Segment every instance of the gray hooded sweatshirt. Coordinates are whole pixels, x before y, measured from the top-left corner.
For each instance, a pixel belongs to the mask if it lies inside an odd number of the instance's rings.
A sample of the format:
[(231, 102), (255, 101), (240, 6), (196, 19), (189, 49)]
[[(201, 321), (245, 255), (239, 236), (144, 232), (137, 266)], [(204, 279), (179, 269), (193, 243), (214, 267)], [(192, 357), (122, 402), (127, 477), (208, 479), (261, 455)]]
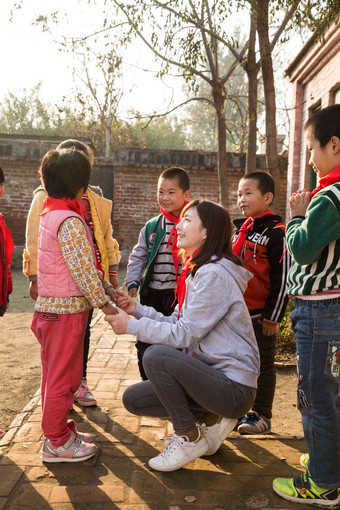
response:
[(208, 263), (199, 268), (194, 277), (188, 276), (186, 282), (186, 297), (178, 320), (178, 305), (172, 315), (168, 317), (156, 311), (152, 307), (142, 306), (138, 302), (133, 316), (138, 320), (131, 318), (127, 326), (127, 333), (135, 335), (141, 341), (153, 344), (161, 344), (184, 350), (189, 355), (225, 373), (227, 378), (256, 389), (259, 370), (259, 353), (249, 313), (242, 296), (253, 274), (243, 268), (224, 258), (219, 261)]

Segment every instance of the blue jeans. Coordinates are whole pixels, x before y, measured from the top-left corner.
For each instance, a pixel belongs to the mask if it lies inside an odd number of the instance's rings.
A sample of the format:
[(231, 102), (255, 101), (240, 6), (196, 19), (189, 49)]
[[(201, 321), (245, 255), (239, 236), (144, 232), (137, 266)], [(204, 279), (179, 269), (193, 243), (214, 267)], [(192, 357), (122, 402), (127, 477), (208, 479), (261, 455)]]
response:
[(340, 402), (339, 398), (340, 380), (340, 298), (326, 300), (308, 301), (295, 298), (295, 308), (291, 315), (291, 320), (297, 343), (298, 397), (298, 408), (301, 413), (305, 440), (309, 455), (309, 469), (311, 477), (316, 484), (323, 488), (333, 489), (340, 486)]

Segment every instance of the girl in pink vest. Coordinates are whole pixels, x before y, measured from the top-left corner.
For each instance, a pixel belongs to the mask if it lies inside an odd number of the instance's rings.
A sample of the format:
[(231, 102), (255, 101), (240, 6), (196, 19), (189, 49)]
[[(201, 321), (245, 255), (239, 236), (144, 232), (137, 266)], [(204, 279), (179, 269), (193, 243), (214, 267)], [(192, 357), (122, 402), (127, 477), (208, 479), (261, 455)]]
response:
[(80, 200), (88, 185), (91, 171), (90, 161), (82, 152), (72, 149), (60, 149), (48, 152), (43, 159), (40, 169), (41, 180), (49, 196), (45, 200), (40, 223), (38, 247), (38, 285), (39, 295), (36, 302), (32, 326), (33, 331), (41, 345), (42, 374), (41, 391), (42, 413), (42, 428), (45, 438), (41, 456), (43, 462), (79, 462), (92, 457), (96, 451), (96, 445), (87, 442), (92, 440), (94, 435), (78, 433), (74, 420), (68, 420), (69, 411), (73, 404), (74, 394), (79, 387), (82, 375), (83, 342), (89, 310), (93, 307), (100, 307), (105, 314), (115, 313), (115, 309), (109, 302), (108, 296), (115, 299), (115, 292), (112, 286), (97, 269), (92, 241), (81, 212)]

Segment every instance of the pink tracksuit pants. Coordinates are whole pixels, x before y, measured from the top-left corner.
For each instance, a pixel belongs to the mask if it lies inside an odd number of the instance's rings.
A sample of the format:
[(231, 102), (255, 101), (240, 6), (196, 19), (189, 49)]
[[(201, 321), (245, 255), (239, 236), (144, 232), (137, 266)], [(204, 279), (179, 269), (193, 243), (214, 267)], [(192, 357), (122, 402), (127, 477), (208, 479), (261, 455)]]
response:
[(61, 315), (49, 313), (34, 312), (31, 328), (41, 345), (42, 378), (41, 383), (42, 419), (41, 425), (45, 438), (49, 439), (55, 447), (63, 445), (68, 441), (71, 431), (76, 432), (75, 422), (68, 419), (69, 412), (73, 404), (74, 396), (81, 382), (83, 366), (83, 353), (84, 337), (88, 316), (88, 312)]

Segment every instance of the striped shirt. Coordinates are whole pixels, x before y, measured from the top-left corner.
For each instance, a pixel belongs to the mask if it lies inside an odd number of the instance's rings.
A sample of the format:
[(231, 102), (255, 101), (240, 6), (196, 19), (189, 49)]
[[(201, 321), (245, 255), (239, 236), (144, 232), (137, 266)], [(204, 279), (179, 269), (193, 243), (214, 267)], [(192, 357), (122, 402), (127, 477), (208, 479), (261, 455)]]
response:
[(286, 237), (288, 249), (292, 257), (292, 262), (287, 281), (287, 293), (292, 296), (311, 296), (320, 295), (320, 299), (323, 299), (340, 295), (340, 183), (336, 183), (319, 191), (312, 199), (307, 209), (305, 218), (293, 218), (286, 226)]
[[(165, 235), (159, 247), (155, 260), (152, 277), (148, 287), (156, 290), (175, 289), (177, 285), (176, 278), (176, 273), (172, 255), (172, 247), (173, 237), (168, 248), (166, 249), (171, 231), (175, 224), (165, 219)], [(178, 276), (180, 275), (182, 266), (181, 262), (179, 262), (178, 271), (177, 270)]]

